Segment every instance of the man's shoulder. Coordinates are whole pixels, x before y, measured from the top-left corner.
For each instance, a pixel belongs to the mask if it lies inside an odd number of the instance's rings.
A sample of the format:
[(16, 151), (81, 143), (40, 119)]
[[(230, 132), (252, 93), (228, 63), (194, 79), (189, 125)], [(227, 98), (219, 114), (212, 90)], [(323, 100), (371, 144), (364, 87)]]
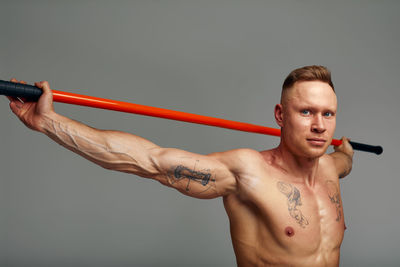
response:
[(258, 158), (263, 156), (262, 155), (261, 152), (251, 148), (237, 148), (239, 149), (235, 149), (228, 151), (234, 156), (244, 158), (250, 158), (254, 157)]
[(330, 169), (330, 168), (334, 168), (334, 164), (335, 160), (334, 157), (333, 157), (329, 154), (323, 154), (325, 155), (321, 156), (319, 161), (321, 166), (322, 167)]
[(337, 177), (337, 182), (339, 181), (339, 177), (337, 171), (335, 162), (335, 158), (330, 155), (331, 154), (326, 154), (322, 156), (321, 157), (319, 161), (319, 169), (323, 176), (330, 180), (336, 180)]
[(222, 152), (218, 152), (210, 154), (210, 156), (214, 157), (228, 166), (235, 168), (240, 168), (244, 167), (246, 168), (254, 164), (260, 164), (260, 162), (264, 160), (262, 153), (254, 149), (248, 148), (237, 148), (239, 149), (234, 149)]
[(346, 156), (341, 156), (345, 154), (343, 154), (339, 156), (335, 156), (335, 152), (330, 154), (325, 154), (323, 158), (324, 159), (320, 161), (323, 168), (338, 176), (338, 178), (343, 178), (349, 174), (352, 168), (352, 161), (346, 161)]
[(250, 148), (236, 148), (238, 149), (234, 149), (221, 152), (216, 152), (208, 155), (223, 158), (224, 158), (232, 160), (245, 160), (243, 161), (258, 159), (262, 158), (262, 154), (258, 151)]
[(248, 164), (252, 165), (255, 164), (260, 165), (261, 163), (264, 167), (269, 166), (273, 166), (276, 164), (277, 158), (276, 153), (273, 152), (277, 149), (275, 148), (267, 150), (258, 151), (254, 149), (248, 148), (239, 148), (241, 149), (237, 149), (229, 151), (227, 152), (231, 155), (230, 156)]

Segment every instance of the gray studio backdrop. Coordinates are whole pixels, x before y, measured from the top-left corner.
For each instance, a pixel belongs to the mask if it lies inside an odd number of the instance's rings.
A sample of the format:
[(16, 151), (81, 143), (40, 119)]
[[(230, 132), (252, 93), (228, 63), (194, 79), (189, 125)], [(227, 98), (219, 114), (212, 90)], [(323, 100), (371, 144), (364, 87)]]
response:
[[(84, 1), (0, 1), (0, 80), (14, 77), (31, 82), (48, 80), (54, 89), (138, 103), (276, 127), (272, 111), (279, 100), (281, 84), (288, 72), (303, 65), (321, 64), (331, 68), (339, 102), (336, 137), (349, 136), (355, 141), (382, 145), (385, 150), (382, 156), (360, 152), (355, 153), (353, 172), (341, 184), (347, 229), (342, 247), (341, 266), (400, 266), (399, 196), (399, 107), (400, 93), (398, 83), (400, 72), (399, 1), (116, 1), (112, 2)], [(6, 98), (0, 100), (1, 139), (0, 144), (0, 266), (235, 266), (235, 259), (229, 236), (228, 222), (221, 199), (207, 200), (192, 199), (152, 181), (127, 174), (105, 170), (63, 148), (41, 134), (28, 130), (10, 112)], [(203, 154), (241, 147), (263, 150), (278, 145), (278, 138), (115, 112), (74, 106), (56, 103), (56, 111), (97, 128), (127, 131), (147, 138), (163, 147), (175, 147)]]

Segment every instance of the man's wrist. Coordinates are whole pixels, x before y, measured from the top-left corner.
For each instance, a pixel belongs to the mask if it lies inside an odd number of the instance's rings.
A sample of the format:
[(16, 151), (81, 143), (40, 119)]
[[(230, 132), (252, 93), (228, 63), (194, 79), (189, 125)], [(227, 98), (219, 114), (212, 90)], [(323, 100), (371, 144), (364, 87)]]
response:
[(60, 115), (53, 111), (49, 112), (44, 115), (42, 115), (39, 125), (38, 131), (44, 134), (48, 135), (54, 127), (53, 126), (54, 121), (56, 121), (58, 120)]

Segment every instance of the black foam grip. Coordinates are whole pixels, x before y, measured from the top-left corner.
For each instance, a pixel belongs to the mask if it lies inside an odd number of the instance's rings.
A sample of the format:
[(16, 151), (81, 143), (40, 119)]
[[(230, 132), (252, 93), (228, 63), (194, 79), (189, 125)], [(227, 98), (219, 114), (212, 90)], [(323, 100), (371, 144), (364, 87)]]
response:
[(382, 154), (383, 150), (384, 149), (380, 146), (374, 146), (366, 144), (359, 143), (351, 141), (348, 143), (350, 143), (354, 150), (358, 150), (367, 152), (371, 152), (376, 154), (378, 155)]
[(0, 80), (0, 95), (3, 95), (17, 97), (23, 97), (27, 99), (28, 100), (34, 101), (38, 100), (42, 93), (41, 89), (35, 86), (24, 84), (17, 83), (6, 81)]

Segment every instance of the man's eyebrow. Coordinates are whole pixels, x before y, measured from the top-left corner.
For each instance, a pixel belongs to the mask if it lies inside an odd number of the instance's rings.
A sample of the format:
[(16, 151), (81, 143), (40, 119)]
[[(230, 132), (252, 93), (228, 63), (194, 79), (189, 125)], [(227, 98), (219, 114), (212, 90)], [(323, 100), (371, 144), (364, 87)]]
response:
[(337, 113), (337, 109), (328, 107), (321, 107), (323, 108), (316, 107), (312, 105), (308, 104), (299, 104), (295, 106), (296, 108), (297, 109), (301, 111), (304, 110), (309, 110), (314, 112), (317, 111), (326, 112), (330, 112), (335, 114)]
[(333, 108), (327, 108), (324, 110), (329, 111), (333, 113), (336, 113), (337, 111), (337, 109)]

